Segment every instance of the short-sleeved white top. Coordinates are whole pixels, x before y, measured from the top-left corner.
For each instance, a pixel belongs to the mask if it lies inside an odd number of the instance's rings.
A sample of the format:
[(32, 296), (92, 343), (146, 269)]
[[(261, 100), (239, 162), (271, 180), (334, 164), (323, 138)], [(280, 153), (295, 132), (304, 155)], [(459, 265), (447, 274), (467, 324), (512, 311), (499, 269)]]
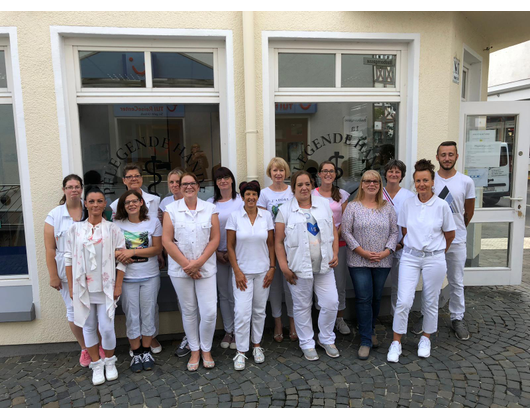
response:
[[(385, 189), (385, 194), (383, 194), (383, 198), (391, 204), (393, 205), (395, 211), (398, 218), (399, 218), (400, 211), (403, 203), (408, 199), (415, 196), (415, 194), (409, 190), (405, 188), (400, 188), (400, 189), (392, 200), (389, 196), (390, 200), (388, 200), (386, 194), (388, 194)], [(402, 240), (403, 236), (400, 226), (398, 229), (398, 244)], [(401, 250), (394, 254), (396, 255), (401, 252)]]
[(294, 196), (291, 190), (290, 186), (285, 190), (280, 192), (276, 192), (272, 190), (268, 187), (261, 190), (257, 205), (268, 210), (271, 214), (274, 221), (278, 212), (279, 208), (285, 203), (291, 200)]
[(252, 226), (247, 213), (243, 207), (231, 214), (226, 223), (226, 230), (231, 230), (236, 232), (236, 246), (235, 248), (237, 263), (239, 267), (244, 274), (256, 274), (265, 272), (269, 270), (270, 262), (269, 250), (267, 244), (268, 232), (274, 229), (271, 213), (258, 207), (258, 214)]
[(239, 194), (237, 194), (235, 199), (230, 200), (225, 202), (215, 202), (212, 196), (206, 201), (213, 204), (214, 204), (219, 213), (218, 214), (220, 226), (220, 242), (218, 250), (224, 253), (227, 249), (226, 224), (231, 214), (239, 210), (243, 207), (244, 203)]
[(162, 199), (159, 206), (159, 209), (162, 213), (165, 212), (167, 205), (175, 201), (176, 201), (173, 195), (171, 195)]
[[(151, 219), (158, 217), (158, 210), (160, 202), (160, 197), (146, 192), (146, 191), (142, 190), (142, 197), (148, 209), (148, 214)], [(112, 210), (112, 219), (114, 219), (117, 209), (119, 198), (112, 202), (110, 206)]]
[(447, 232), (456, 230), (455, 222), (448, 204), (437, 196), (435, 194), (428, 202), (423, 203), (415, 196), (408, 199), (402, 205), (398, 218), (398, 225), (407, 229), (407, 234), (404, 238), (404, 245), (417, 250), (430, 252), (445, 249), (446, 243), (444, 232)]

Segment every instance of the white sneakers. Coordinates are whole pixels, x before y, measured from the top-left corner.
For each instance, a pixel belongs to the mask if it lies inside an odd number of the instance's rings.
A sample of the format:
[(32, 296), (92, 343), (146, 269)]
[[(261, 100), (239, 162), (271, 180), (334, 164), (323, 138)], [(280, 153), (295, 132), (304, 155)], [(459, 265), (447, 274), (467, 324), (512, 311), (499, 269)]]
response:
[(243, 353), (237, 352), (235, 357), (233, 358), (234, 364), (234, 368), (236, 371), (240, 371), (245, 369), (245, 361), (247, 358)]
[(115, 364), (117, 360), (115, 355), (109, 358), (99, 359), (98, 361), (90, 363), (89, 367), (93, 372), (92, 381), (95, 386), (102, 384), (106, 381), (104, 380), (111, 381), (118, 379), (118, 372)]
[(400, 343), (397, 341), (393, 341), (389, 349), (387, 356), (387, 360), (388, 362), (397, 363), (402, 352), (402, 348)]
[[(430, 339), (425, 336), (421, 336), (420, 340), (418, 344), (418, 349), (417, 353), (418, 357), (423, 358), (427, 358), (430, 356), (431, 344)], [(402, 352), (401, 344), (397, 341), (393, 341), (389, 349), (387, 356), (387, 362), (397, 363)]]
[(257, 364), (263, 363), (265, 360), (265, 358), (263, 348), (259, 347), (255, 347), (254, 346), (253, 351), (254, 362)]

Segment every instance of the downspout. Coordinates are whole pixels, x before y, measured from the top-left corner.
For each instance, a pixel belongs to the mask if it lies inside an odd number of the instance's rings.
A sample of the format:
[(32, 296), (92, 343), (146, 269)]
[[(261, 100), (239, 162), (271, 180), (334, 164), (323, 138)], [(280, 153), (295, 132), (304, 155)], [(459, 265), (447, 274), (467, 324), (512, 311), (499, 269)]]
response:
[(246, 143), (247, 177), (247, 181), (258, 180), (257, 169), (257, 140), (256, 117), (256, 96), (255, 92), (256, 80), (255, 76), (254, 31), (254, 17), (252, 11), (242, 11), (243, 23), (244, 68), (245, 104), (245, 113), (246, 125), (245, 129)]

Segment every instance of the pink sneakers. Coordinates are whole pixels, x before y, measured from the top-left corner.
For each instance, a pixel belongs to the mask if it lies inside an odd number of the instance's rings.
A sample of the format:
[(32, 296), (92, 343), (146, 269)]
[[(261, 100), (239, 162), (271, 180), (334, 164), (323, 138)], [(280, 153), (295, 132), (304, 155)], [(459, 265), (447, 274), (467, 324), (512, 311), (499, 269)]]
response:
[(82, 349), (81, 355), (79, 359), (79, 362), (82, 367), (88, 367), (92, 360), (87, 350), (85, 348), (83, 351)]

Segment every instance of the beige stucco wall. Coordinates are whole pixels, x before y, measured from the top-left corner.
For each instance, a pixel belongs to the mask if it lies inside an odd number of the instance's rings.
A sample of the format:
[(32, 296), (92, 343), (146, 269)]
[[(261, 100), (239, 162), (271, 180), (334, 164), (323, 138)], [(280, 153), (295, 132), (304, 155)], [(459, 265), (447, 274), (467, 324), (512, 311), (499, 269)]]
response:
[[(51, 12), (45, 13), (5, 12), (0, 15), (0, 26), (13, 26), (17, 28), (27, 140), (33, 211), (33, 220), (36, 227), (35, 238), (40, 290), (39, 300), (41, 309), (40, 319), (31, 322), (0, 324), (0, 345), (65, 341), (73, 341), (64, 316), (64, 305), (59, 293), (49, 287), (43, 243), (43, 222), (48, 212), (59, 201), (62, 172), (54, 78), (51, 59), (50, 26), (55, 25), (73, 26), (229, 29), (234, 33), (234, 63), (236, 132), (238, 156), (246, 156), (245, 137), (242, 20), (240, 12), (89, 12)], [(418, 135), (418, 157), (433, 158), (437, 144), (444, 140), (458, 138), (458, 112), (460, 100), (460, 86), (452, 83), (452, 60), (455, 55), (462, 61), (463, 41), (477, 51), (482, 51), (481, 36), (466, 25), (459, 13), (447, 12), (440, 13), (314, 12), (255, 12), (255, 43), (258, 146), (258, 172), (262, 181), (264, 175), (263, 158), (262, 59), (261, 32), (277, 30), (288, 31), (326, 31), (341, 32), (420, 33), (420, 59)], [(168, 333), (181, 330), (180, 315), (162, 313), (159, 333)], [(247, 175), (246, 159), (238, 159), (238, 175), (241, 180)], [(488, 61), (485, 55), (483, 75), (483, 98), (485, 98)], [(123, 337), (123, 320), (119, 319), (118, 334)]]

